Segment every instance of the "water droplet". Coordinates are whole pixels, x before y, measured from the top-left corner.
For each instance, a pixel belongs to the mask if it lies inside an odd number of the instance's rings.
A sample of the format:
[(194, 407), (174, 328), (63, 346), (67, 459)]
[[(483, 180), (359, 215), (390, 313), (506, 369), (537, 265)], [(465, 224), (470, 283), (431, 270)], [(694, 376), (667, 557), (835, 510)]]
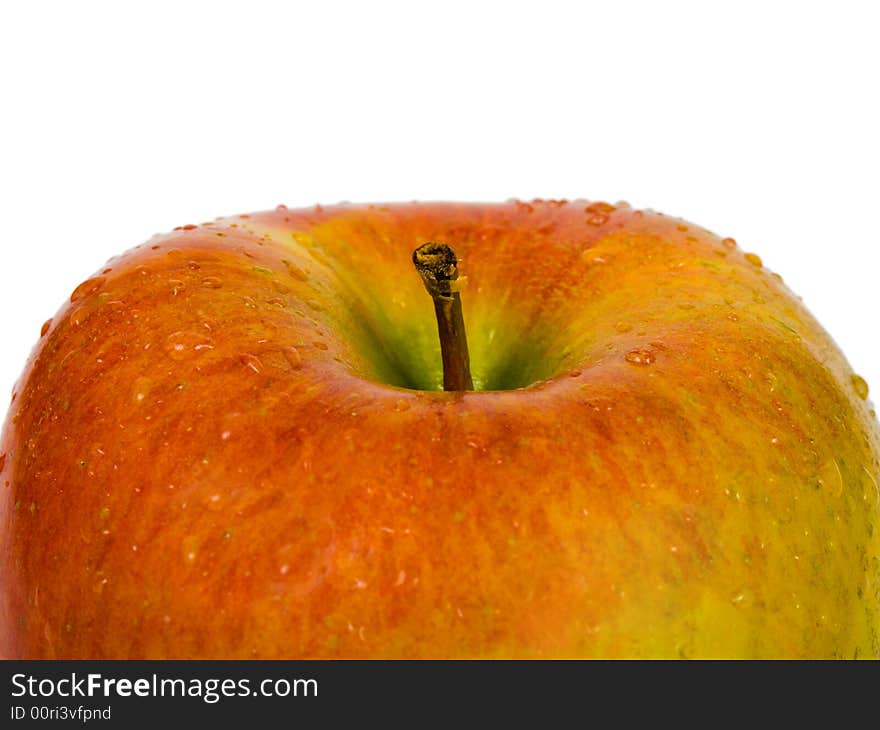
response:
[(6, 453), (2, 453), (4, 454), (0, 454), (0, 472), (2, 472), (5, 467), (7, 457)]
[(581, 254), (581, 258), (589, 264), (601, 265), (607, 263), (609, 256), (607, 253), (598, 253), (591, 249), (586, 249)]
[(203, 287), (211, 289), (218, 289), (222, 287), (222, 281), (217, 277), (210, 276), (202, 278), (201, 284)]
[(862, 481), (862, 500), (875, 503), (880, 502), (880, 487), (876, 478), (872, 475), (871, 470), (868, 466), (863, 466)]
[(869, 393), (869, 388), (868, 384), (864, 378), (857, 374), (852, 374), (851, 381), (857, 395), (862, 400), (867, 400)]
[(305, 271), (289, 260), (283, 259), (282, 262), (289, 274), (296, 279), (304, 282), (308, 280), (308, 275)]
[(281, 352), (289, 365), (291, 369), (299, 369), (302, 365), (302, 359), (300, 354), (296, 347), (292, 346), (286, 346), (281, 348)]
[(736, 247), (737, 244), (734, 238), (727, 237), (722, 239), (721, 243), (726, 247), (731, 249)]
[(763, 265), (762, 259), (756, 254), (752, 253), (745, 253), (744, 258), (751, 264), (759, 268), (761, 268)]
[(601, 214), (606, 216), (617, 209), (615, 206), (603, 201), (595, 201), (585, 207), (585, 212), (592, 214)]
[(134, 381), (132, 389), (132, 401), (136, 404), (142, 404), (152, 387), (153, 382), (150, 378), (144, 377), (139, 377)]
[(192, 563), (196, 560), (200, 543), (198, 536), (191, 535), (184, 538), (182, 542), (182, 551), (185, 562)]
[(600, 226), (606, 223), (609, 219), (607, 215), (602, 213), (596, 213), (587, 218), (587, 223), (594, 226)]
[(677, 230), (681, 232), (686, 232), (689, 230), (688, 226), (681, 224), (677, 225)]
[(240, 355), (240, 362), (247, 368), (257, 374), (261, 373), (263, 369), (263, 365), (259, 358), (249, 353)]
[(44, 337), (49, 330), (52, 324), (53, 320), (51, 318), (44, 322), (40, 331), (40, 337)]
[(618, 322), (615, 326), (615, 330), (620, 333), (630, 332), (633, 328), (631, 324), (623, 322)]
[(88, 320), (97, 310), (101, 302), (97, 299), (89, 299), (80, 304), (72, 310), (69, 316), (69, 321), (72, 326), (80, 326)]
[(70, 297), (70, 302), (78, 302), (96, 291), (103, 285), (106, 280), (105, 277), (98, 276), (87, 280), (83, 282), (75, 288)]
[(173, 359), (178, 360), (184, 359), (198, 353), (213, 349), (214, 345), (210, 338), (198, 332), (190, 332), (182, 331), (173, 333), (166, 339), (165, 348), (166, 354)]
[(656, 359), (652, 351), (645, 349), (637, 349), (627, 352), (624, 359), (631, 364), (640, 365), (648, 365), (654, 363)]
[(328, 345), (325, 343), (321, 341), (316, 341), (312, 343), (314, 344), (313, 345), (316, 349), (324, 351), (328, 350)]
[(109, 518), (110, 510), (107, 506), (100, 508), (98, 516), (100, 521), (105, 521)]
[(581, 376), (582, 372), (582, 371), (578, 369), (574, 369), (568, 372), (569, 377), (576, 378)]
[(835, 497), (839, 497), (843, 490), (843, 480), (837, 460), (832, 457), (819, 468), (818, 480), (821, 487), (827, 489)]
[(409, 410), (411, 406), (410, 405), (409, 401), (402, 399), (396, 402), (394, 406), (395, 411), (399, 412), (403, 412)]
[(301, 232), (291, 232), (291, 238), (298, 244), (307, 247), (311, 247), (315, 245), (314, 239), (309, 235), (305, 233)]

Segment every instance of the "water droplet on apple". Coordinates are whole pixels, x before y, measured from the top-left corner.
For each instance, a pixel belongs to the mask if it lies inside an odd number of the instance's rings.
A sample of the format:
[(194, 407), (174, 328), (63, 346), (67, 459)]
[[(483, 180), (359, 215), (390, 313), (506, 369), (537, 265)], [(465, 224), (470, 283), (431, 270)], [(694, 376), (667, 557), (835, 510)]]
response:
[(184, 538), (182, 542), (182, 551), (185, 562), (191, 563), (195, 562), (198, 552), (200, 544), (199, 538), (193, 535), (191, 535)]
[(618, 322), (615, 326), (615, 330), (618, 332), (623, 333), (631, 331), (634, 328), (631, 324), (623, 322)]
[(139, 404), (143, 403), (153, 385), (153, 381), (147, 377), (139, 377), (134, 381), (132, 389), (132, 400), (135, 404)]
[(752, 253), (745, 253), (744, 258), (751, 264), (756, 267), (761, 268), (763, 265), (762, 259), (756, 254)]
[(0, 472), (2, 472), (5, 467), (7, 456), (6, 452), (2, 454), (0, 454)]
[(259, 358), (249, 353), (240, 355), (240, 361), (246, 368), (259, 375), (263, 369), (263, 365)]
[(299, 369), (302, 365), (302, 358), (297, 348), (291, 345), (280, 348), (280, 350), (287, 363), (292, 370)]
[(99, 276), (87, 280), (83, 282), (75, 288), (70, 297), (70, 302), (77, 302), (94, 293), (105, 283), (105, 277)]
[(313, 345), (316, 349), (324, 351), (328, 350), (328, 346), (325, 342), (319, 341), (314, 341)]
[(876, 504), (880, 503), (880, 487), (869, 466), (863, 466), (862, 481), (862, 500)]
[(595, 201), (585, 207), (585, 212), (589, 214), (600, 214), (606, 216), (617, 209), (615, 206), (603, 201)]
[(625, 360), (631, 364), (640, 365), (649, 365), (655, 362), (656, 358), (652, 351), (645, 349), (634, 349), (625, 354)]
[(862, 400), (866, 400), (869, 395), (869, 388), (868, 384), (864, 378), (857, 374), (852, 374), (851, 381), (857, 395)]
[(721, 242), (724, 246), (731, 249), (735, 248), (737, 244), (734, 238), (728, 237), (724, 237)]
[(222, 281), (218, 277), (211, 276), (202, 278), (201, 285), (205, 288), (214, 289), (218, 289), (222, 287)]
[(601, 213), (597, 213), (592, 215), (587, 218), (587, 223), (594, 226), (600, 226), (606, 223), (609, 219), (608, 215)]
[(834, 497), (838, 497), (842, 494), (843, 488), (843, 480), (839, 465), (835, 459), (831, 458), (820, 467), (819, 471), (818, 480), (821, 487), (827, 489)]
[(289, 260), (283, 259), (282, 262), (290, 275), (297, 280), (304, 282), (308, 280), (308, 274), (302, 269)]
[(581, 376), (582, 372), (582, 371), (578, 369), (574, 369), (568, 372), (569, 377), (576, 378)]
[(49, 330), (52, 324), (53, 320), (51, 318), (44, 322), (40, 331), (40, 337), (44, 337)]
[(215, 348), (212, 340), (203, 334), (196, 332), (190, 332), (182, 331), (173, 333), (166, 339), (165, 348), (166, 354), (173, 359), (180, 360), (190, 357), (194, 355)]

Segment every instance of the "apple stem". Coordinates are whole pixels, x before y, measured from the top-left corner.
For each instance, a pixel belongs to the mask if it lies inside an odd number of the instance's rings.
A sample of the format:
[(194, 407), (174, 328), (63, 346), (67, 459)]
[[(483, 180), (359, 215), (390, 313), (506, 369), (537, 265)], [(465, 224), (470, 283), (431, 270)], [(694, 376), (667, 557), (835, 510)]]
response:
[(470, 369), (469, 356), (460, 296), (461, 283), (458, 279), (458, 260), (451, 247), (443, 243), (428, 242), (416, 248), (413, 254), (413, 263), (434, 303), (440, 341), (443, 367), (443, 387), (445, 391), (462, 391), (474, 389)]

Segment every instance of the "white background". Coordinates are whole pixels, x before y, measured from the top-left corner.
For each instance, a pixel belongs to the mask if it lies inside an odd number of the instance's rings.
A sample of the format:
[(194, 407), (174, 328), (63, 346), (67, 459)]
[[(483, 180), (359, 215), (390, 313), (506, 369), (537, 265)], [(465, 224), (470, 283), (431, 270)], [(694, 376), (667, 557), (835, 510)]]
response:
[(175, 225), (287, 204), (424, 199), (503, 200), (512, 197), (581, 197), (627, 201), (690, 219), (759, 253), (805, 301), (846, 352), (855, 369), (880, 389), (880, 338), (877, 331), (877, 275), (880, 262), (880, 53), (878, 4), (866, 2), (549, 2), (309, 2), (11, 2), (0, 3), (0, 212), (2, 345), (0, 387), (10, 390), (41, 327), (78, 284), (113, 255)]

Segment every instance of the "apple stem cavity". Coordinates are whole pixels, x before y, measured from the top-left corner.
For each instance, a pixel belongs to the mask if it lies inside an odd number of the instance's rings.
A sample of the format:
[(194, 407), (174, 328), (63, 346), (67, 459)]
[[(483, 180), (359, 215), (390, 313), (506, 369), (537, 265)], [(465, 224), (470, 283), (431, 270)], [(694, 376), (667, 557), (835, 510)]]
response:
[(443, 367), (443, 387), (445, 391), (465, 391), (474, 389), (470, 368), (469, 356), (462, 310), (460, 291), (463, 280), (459, 281), (458, 260), (452, 248), (445, 243), (427, 242), (413, 251), (413, 263), (434, 303), (440, 341)]

